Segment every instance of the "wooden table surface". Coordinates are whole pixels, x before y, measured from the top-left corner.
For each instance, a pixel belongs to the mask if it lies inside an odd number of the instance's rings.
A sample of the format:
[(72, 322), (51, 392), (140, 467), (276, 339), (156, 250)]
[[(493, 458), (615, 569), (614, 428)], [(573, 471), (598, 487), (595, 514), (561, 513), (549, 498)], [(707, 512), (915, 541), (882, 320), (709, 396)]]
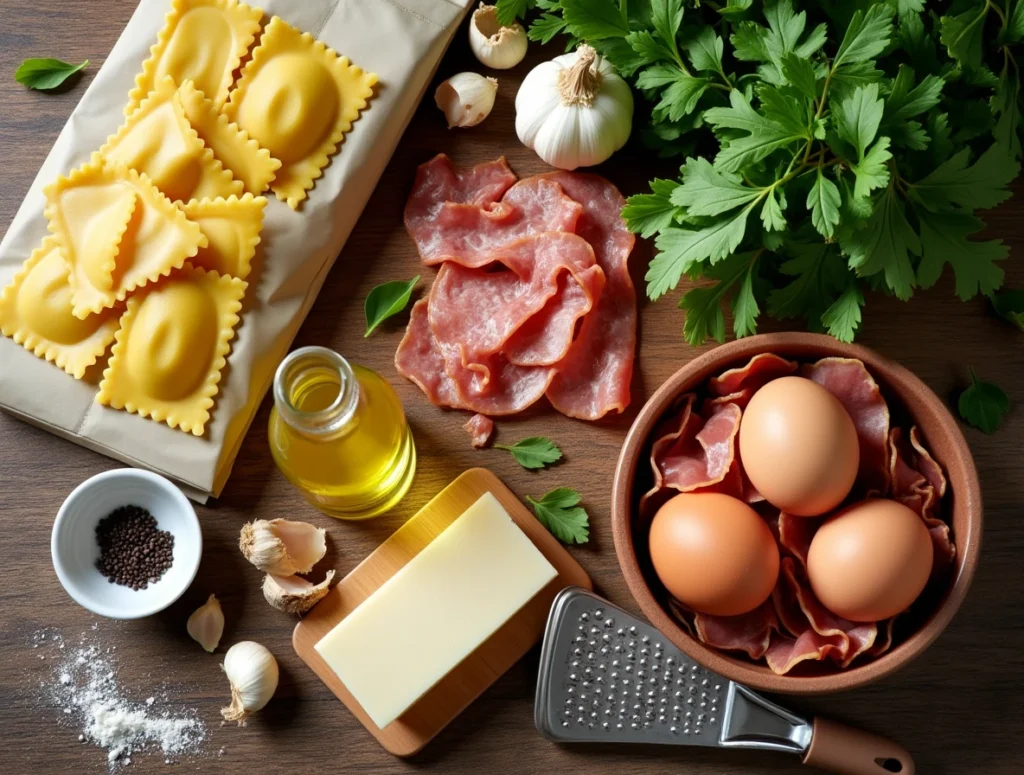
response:
[[(68, 491), (88, 476), (116, 466), (113, 461), (0, 415), (0, 770), (11, 775), (105, 772), (105, 753), (77, 740), (78, 729), (60, 725), (63, 713), (44, 698), (39, 684), (49, 679), (53, 663), (33, 647), (33, 633), (48, 627), (75, 638), (84, 631), (119, 654), (121, 687), (135, 700), (167, 689), (172, 707), (194, 706), (210, 730), (205, 755), (181, 759), (175, 768), (210, 772), (399, 773), (428, 770), (444, 773), (626, 772), (725, 775), (802, 772), (797, 760), (781, 755), (699, 749), (557, 748), (537, 735), (531, 721), (537, 650), (512, 669), (415, 758), (402, 762), (386, 754), (291, 650), (292, 618), (267, 606), (259, 590), (261, 576), (236, 550), (238, 528), (252, 518), (297, 517), (329, 528), (329, 564), (344, 574), (455, 476), (469, 466), (489, 466), (522, 496), (569, 484), (582, 492), (591, 517), (591, 542), (572, 550), (607, 598), (636, 611), (616, 563), (609, 524), (610, 480), (620, 443), (639, 407), (660, 383), (697, 353), (681, 337), (683, 317), (670, 298), (641, 305), (639, 368), (631, 407), (625, 415), (589, 426), (546, 410), (498, 425), (502, 442), (540, 433), (555, 438), (566, 453), (566, 462), (544, 472), (526, 473), (501, 451), (473, 451), (461, 426), (464, 417), (431, 407), (417, 388), (395, 375), (392, 360), (403, 323), (388, 323), (370, 339), (362, 339), (362, 300), (373, 285), (422, 272), (401, 223), (401, 210), (417, 164), (442, 150), (464, 164), (505, 155), (520, 175), (541, 171), (544, 166), (514, 138), (513, 99), (526, 65), (502, 75), (496, 110), (480, 128), (449, 132), (429, 99), (421, 106), (299, 334), (295, 345), (325, 345), (380, 371), (397, 387), (416, 437), (420, 463), (413, 488), (394, 513), (366, 525), (338, 523), (310, 508), (277, 471), (268, 452), (266, 429), (270, 400), (263, 402), (221, 499), (200, 509), (206, 551), (197, 578), (182, 600), (160, 615), (132, 623), (100, 620), (69, 600), (50, 564), (49, 539), (53, 516)], [(913, 752), (924, 775), (1024, 772), (1024, 561), (1023, 474), (1019, 446), (1024, 437), (1024, 411), (1017, 409), (994, 437), (965, 430), (980, 470), (986, 506), (983, 558), (971, 592), (946, 633), (915, 663), (882, 684), (842, 695), (788, 701), (799, 710), (826, 714), (892, 736)], [(6, 229), (58, 132), (130, 16), (135, 0), (0, 0), (0, 229)], [(981, 300), (959, 303), (949, 278), (905, 304), (872, 295), (859, 341), (908, 366), (946, 399), (963, 386), (968, 365), (1005, 388), (1016, 405), (1024, 402), (1022, 335), (988, 316)], [(218, 725), (227, 687), (218, 657), (205, 654), (185, 634), (185, 618), (213, 591), (223, 602), (227, 623), (223, 643), (253, 638), (272, 649), (283, 672), (275, 699), (243, 729)], [(14, 67), (28, 55), (92, 60), (84, 80), (62, 94), (28, 92), (13, 81)], [(644, 191), (649, 177), (673, 177), (675, 167), (632, 144), (602, 170), (628, 194)], [(1024, 286), (1024, 197), (987, 216), (993, 234), (1008, 240), (1013, 258), (1006, 265), (1011, 285)], [(440, 69), (440, 77), (474, 67), (461, 31)], [(168, 771), (161, 755), (135, 756), (132, 772)], [(639, 286), (651, 248), (641, 242), (631, 260)], [(559, 52), (531, 50), (531, 61)]]

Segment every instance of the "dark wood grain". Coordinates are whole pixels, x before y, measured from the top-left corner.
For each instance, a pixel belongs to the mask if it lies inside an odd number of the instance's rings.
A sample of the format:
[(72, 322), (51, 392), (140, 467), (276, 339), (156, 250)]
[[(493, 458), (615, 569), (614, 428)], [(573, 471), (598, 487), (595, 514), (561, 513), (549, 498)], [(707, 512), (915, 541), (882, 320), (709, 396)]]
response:
[[(416, 165), (440, 150), (465, 164), (505, 155), (520, 175), (543, 170), (541, 163), (515, 140), (512, 99), (529, 63), (502, 75), (496, 110), (480, 128), (448, 132), (429, 99), (418, 111), (295, 343), (327, 345), (389, 377), (406, 407), (419, 446), (419, 469), (413, 489), (394, 513), (365, 525), (340, 524), (310, 508), (275, 469), (267, 447), (268, 401), (263, 403), (220, 501), (199, 509), (206, 545), (199, 576), (181, 601), (163, 614), (138, 622), (99, 621), (94, 637), (117, 647), (125, 691), (141, 700), (165, 684), (172, 698), (195, 707), (209, 726), (208, 756), (182, 760), (180, 768), (219, 772), (394, 773), (430, 770), (447, 774), (504, 772), (683, 773), (719, 775), (800, 773), (799, 763), (785, 756), (699, 749), (559, 749), (540, 738), (531, 724), (536, 652), (514, 667), (423, 751), (408, 762), (387, 755), (291, 650), (292, 618), (267, 607), (259, 591), (260, 574), (238, 555), (235, 538), (242, 523), (256, 517), (299, 517), (330, 529), (329, 564), (344, 574), (462, 470), (482, 464), (493, 469), (522, 497), (565, 484), (579, 489), (592, 516), (591, 544), (571, 550), (592, 576), (600, 593), (636, 612), (617, 567), (608, 521), (611, 475), (623, 434), (647, 395), (697, 352), (681, 339), (682, 314), (669, 299), (642, 306), (640, 363), (629, 413), (591, 426), (545, 411), (499, 424), (503, 442), (541, 433), (559, 440), (567, 461), (543, 472), (524, 472), (503, 451), (472, 451), (458, 414), (439, 411), (393, 372), (392, 356), (401, 334), (401, 321), (389, 321), (371, 339), (363, 340), (362, 300), (373, 285), (422, 271), (401, 225), (401, 210)], [(1016, 409), (996, 436), (966, 430), (981, 473), (986, 504), (984, 553), (972, 592), (949, 629), (922, 658), (883, 684), (852, 693), (790, 702), (794, 708), (831, 716), (893, 737), (912, 751), (925, 775), (1007, 775), (1024, 771), (1024, 720), (1020, 714), (1024, 672), (1024, 484), (1020, 448), (1024, 435), (1024, 411)], [(50, 566), (49, 537), (53, 517), (63, 498), (82, 478), (115, 466), (114, 462), (0, 415), (0, 770), (14, 775), (105, 772), (103, 752), (77, 741), (77, 730), (60, 727), (61, 710), (47, 706), (39, 687), (52, 668), (32, 647), (32, 632), (49, 627), (75, 637), (98, 620), (67, 598)], [(58, 132), (135, 7), (133, 0), (0, 0), (0, 228), (6, 229)], [(1024, 402), (1022, 335), (987, 316), (983, 302), (959, 303), (948, 279), (906, 304), (872, 295), (859, 341), (907, 365), (944, 398), (963, 386), (967, 364), (1005, 388), (1017, 406)], [(228, 622), (224, 643), (253, 638), (269, 647), (281, 662), (282, 678), (277, 697), (244, 729), (219, 726), (218, 709), (227, 696), (219, 658), (204, 653), (185, 635), (185, 618), (213, 591), (222, 599)], [(80, 83), (61, 94), (27, 92), (13, 81), (13, 69), (27, 55), (93, 61)], [(649, 177), (675, 175), (674, 166), (631, 144), (601, 170), (628, 194), (642, 191)], [(1012, 257), (1006, 266), (1011, 285), (1024, 286), (1024, 197), (988, 215), (991, 233), (1009, 241)], [(459, 34), (438, 75), (475, 68)], [(168, 771), (161, 756), (138, 757), (131, 767), (138, 773)], [(640, 243), (633, 258), (635, 277), (641, 279), (651, 248)], [(531, 48), (530, 62), (558, 53)]]

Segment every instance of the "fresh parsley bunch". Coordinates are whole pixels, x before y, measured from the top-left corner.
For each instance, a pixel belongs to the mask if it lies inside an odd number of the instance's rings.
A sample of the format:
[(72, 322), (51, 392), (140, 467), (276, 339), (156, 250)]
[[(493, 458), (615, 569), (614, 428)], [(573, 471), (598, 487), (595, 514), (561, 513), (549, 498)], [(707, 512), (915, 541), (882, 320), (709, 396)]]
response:
[(932, 287), (950, 264), (960, 299), (993, 294), (1004, 282), (999, 262), (1009, 253), (1001, 241), (972, 238), (984, 225), (974, 212), (1003, 202), (1020, 167), (1020, 76), (1014, 49), (1024, 38), (1024, 0), (824, 0), (795, 7), (791, 0), (688, 2), (681, 0), (499, 0), (499, 16), (508, 22), (536, 5), (541, 12), (529, 29), (530, 38), (544, 42), (565, 33), (570, 48), (584, 39), (596, 48), (645, 96), (651, 108), (642, 139), (665, 157), (685, 156), (679, 175), (651, 181), (651, 193), (630, 197), (623, 214), (631, 230), (654, 239), (658, 252), (647, 271), (647, 294), (654, 300), (676, 288), (682, 277), (711, 280), (686, 292), (679, 305), (686, 311), (685, 338), (692, 344), (725, 337), (724, 304), (731, 306), (735, 335), (754, 334), (762, 308), (773, 318), (804, 318), (810, 327), (851, 342), (860, 323), (867, 289), (909, 300), (916, 289)]

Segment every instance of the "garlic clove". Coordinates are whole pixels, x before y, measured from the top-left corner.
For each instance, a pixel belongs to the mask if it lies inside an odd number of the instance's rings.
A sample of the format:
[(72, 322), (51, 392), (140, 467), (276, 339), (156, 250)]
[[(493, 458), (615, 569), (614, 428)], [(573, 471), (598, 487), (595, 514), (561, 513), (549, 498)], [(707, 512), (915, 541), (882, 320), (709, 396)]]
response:
[(440, 84), (435, 92), (435, 102), (446, 116), (448, 128), (476, 126), (488, 116), (493, 107), (498, 86), (496, 79), (469, 72), (457, 74)]
[(263, 585), (263, 592), (267, 601), (271, 606), (287, 613), (300, 614), (309, 610), (328, 593), (330, 583), (334, 576), (334, 570), (329, 570), (325, 580), (315, 585), (309, 581), (299, 576), (278, 576), (269, 574), (265, 577)]
[(239, 542), (240, 550), (247, 560), (264, 572), (279, 575), (289, 575), (309, 572), (326, 553), (326, 531), (304, 522), (280, 519), (268, 520), (257, 520), (242, 527)]
[(276, 690), (279, 679), (279, 667), (272, 653), (262, 645), (251, 641), (244, 641), (235, 644), (226, 652), (222, 667), (229, 680), (231, 696), (231, 704), (221, 709), (221, 714), (226, 721), (237, 721), (239, 726), (245, 726), (247, 718), (253, 713), (263, 708), (271, 698)]
[(471, 50), (480, 62), (486, 66), (496, 69), (509, 69), (520, 63), (525, 56), (528, 44), (527, 33), (521, 25), (516, 23), (511, 26), (501, 26), (498, 20), (496, 6), (481, 3), (472, 15), (469, 27), (469, 41)]
[(187, 622), (187, 633), (208, 652), (212, 653), (218, 646), (223, 633), (225, 622), (224, 615), (220, 604), (215, 595), (211, 594), (205, 604), (201, 606), (192, 613)]

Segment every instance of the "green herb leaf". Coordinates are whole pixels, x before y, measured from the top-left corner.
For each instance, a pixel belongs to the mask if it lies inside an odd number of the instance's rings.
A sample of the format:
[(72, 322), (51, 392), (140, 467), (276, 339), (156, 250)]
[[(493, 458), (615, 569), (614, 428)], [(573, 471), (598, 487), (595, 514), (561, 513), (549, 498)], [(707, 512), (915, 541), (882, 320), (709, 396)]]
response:
[(545, 13), (533, 21), (530, 26), (528, 32), (528, 37), (530, 40), (546, 44), (565, 29), (565, 21), (560, 17), (550, 13)]
[(671, 202), (675, 205), (686, 208), (688, 216), (715, 216), (734, 209), (750, 202), (761, 195), (761, 191), (744, 185), (740, 176), (717, 170), (704, 158), (689, 158), (683, 169), (683, 185), (676, 187), (671, 195)]
[(723, 16), (728, 17), (733, 17), (741, 15), (746, 11), (752, 7), (753, 0), (727, 0), (725, 6), (721, 5), (717, 8), (717, 12)]
[(834, 245), (823, 243), (793, 243), (787, 248), (795, 257), (782, 264), (779, 268), (781, 274), (795, 278), (792, 282), (770, 292), (768, 298), (768, 313), (779, 319), (804, 318), (813, 330), (820, 330), (822, 315), (831, 304), (840, 290), (848, 285), (850, 276)]
[(669, 49), (675, 60), (679, 61), (679, 53), (676, 38), (682, 23), (684, 13), (682, 0), (651, 0), (651, 19), (655, 30), (663, 42)]
[(650, 184), (652, 193), (635, 195), (628, 198), (622, 212), (622, 216), (629, 230), (645, 238), (649, 238), (672, 224), (678, 209), (671, 201), (672, 194), (677, 185), (674, 181), (658, 179), (653, 179)]
[(889, 147), (890, 142), (888, 137), (880, 137), (862, 157), (858, 163), (850, 165), (855, 175), (854, 197), (859, 198), (868, 196), (871, 191), (886, 186), (889, 181), (890, 175), (887, 163), (892, 157)]
[(1011, 43), (1020, 42), (1024, 37), (1024, 3), (1019, 0), (1015, 4), (1006, 25), (1006, 40)]
[(512, 445), (493, 444), (494, 448), (509, 451), (518, 464), (527, 469), (538, 469), (562, 459), (562, 452), (551, 440), (545, 437), (530, 437), (521, 440)]
[(849, 264), (862, 277), (883, 273), (886, 284), (900, 300), (906, 300), (911, 297), (916, 280), (910, 254), (921, 255), (921, 244), (918, 235), (907, 220), (903, 203), (890, 186), (874, 205), (874, 211), (864, 228), (854, 233), (844, 246), (849, 254)]
[[(991, 101), (991, 109), (997, 120), (992, 133), (996, 143), (1005, 154), (1016, 160), (1021, 157), (1021, 145), (1019, 131), (1021, 123), (1020, 92), (1020, 78), (1016, 68), (1005, 73), (998, 83)], [(1017, 7), (1024, 7), (1024, 3), (1020, 3)]]
[(1000, 424), (1004, 415), (1009, 412), (1011, 406), (1009, 398), (1003, 390), (993, 383), (979, 380), (972, 368), (970, 371), (971, 385), (960, 395), (958, 403), (959, 414), (966, 422), (987, 434), (994, 433)]
[(82, 70), (90, 63), (88, 59), (76, 65), (52, 58), (30, 58), (23, 61), (15, 71), (15, 80), (27, 88), (38, 90), (47, 90), (55, 88), (62, 84), (72, 75)]
[(986, 209), (994, 207), (1010, 197), (1009, 184), (1017, 177), (1021, 164), (1006, 155), (1005, 149), (994, 143), (973, 165), (967, 166), (970, 149), (964, 148), (920, 181), (911, 185), (908, 190), (909, 196), (935, 212), (952, 206)]
[(409, 303), (413, 289), (420, 279), (418, 275), (408, 282), (398, 281), (386, 282), (373, 288), (368, 295), (364, 304), (364, 311), (367, 327), (363, 338), (369, 337), (378, 326), (385, 320), (401, 312)]
[(728, 292), (738, 283), (742, 283), (733, 303), (735, 329), (750, 332), (756, 331), (756, 320), (760, 311), (753, 293), (753, 273), (757, 255), (752, 253), (733, 254), (707, 271), (707, 276), (718, 281), (715, 285), (692, 287), (682, 298), (679, 307), (685, 311), (684, 337), (691, 346), (699, 346), (710, 338), (722, 343), (725, 338), (725, 326), (722, 303)]
[(884, 102), (878, 97), (879, 89), (877, 84), (872, 83), (855, 89), (851, 95), (834, 108), (836, 119), (836, 129), (839, 137), (852, 145), (857, 151), (859, 158), (863, 159), (866, 149), (874, 141), (884, 113)]
[(709, 26), (701, 29), (700, 33), (684, 47), (695, 70), (722, 72), (723, 68), (722, 56), (724, 52), (724, 44), (721, 38), (715, 34), (714, 29)]
[(865, 300), (858, 285), (854, 280), (832, 305), (821, 314), (821, 321), (830, 335), (843, 342), (852, 342), (862, 319), (861, 309)]
[(501, 26), (510, 26), (514, 24), (517, 19), (524, 18), (527, 11), (534, 5), (530, 0), (496, 0), (496, 14), (498, 21)]
[(654, 242), (660, 252), (651, 262), (645, 277), (649, 299), (655, 300), (677, 286), (683, 274), (705, 260), (715, 263), (727, 257), (737, 249), (745, 234), (746, 220), (751, 204), (736, 214), (727, 216), (704, 228), (693, 230), (677, 227), (664, 228)]
[(582, 544), (589, 541), (589, 517), (585, 509), (579, 506), (582, 496), (576, 491), (569, 488), (561, 487), (550, 491), (538, 500), (526, 495), (526, 500), (530, 503), (539, 521), (557, 538), (564, 543), (569, 544), (575, 543)]
[(786, 229), (787, 225), (782, 206), (779, 201), (776, 194), (778, 189), (773, 187), (768, 190), (768, 194), (764, 201), (761, 214), (761, 219), (765, 230), (769, 232), (780, 232)]
[(809, 139), (809, 132), (798, 133), (756, 112), (742, 93), (734, 89), (730, 94), (730, 108), (712, 108), (704, 111), (704, 120), (713, 126), (743, 130), (751, 134), (733, 139), (716, 155), (715, 166), (725, 171), (737, 171), (745, 166), (758, 162), (773, 152), (803, 139)]
[(782, 74), (786, 81), (795, 87), (803, 94), (812, 100), (818, 99), (817, 78), (814, 66), (810, 59), (790, 53), (781, 58)]
[(1004, 272), (995, 262), (1005, 259), (1009, 252), (1008, 247), (997, 240), (980, 242), (968, 240), (969, 236), (982, 229), (984, 225), (979, 219), (967, 213), (955, 212), (931, 213), (925, 211), (919, 213), (922, 256), (917, 275), (918, 284), (923, 288), (930, 288), (936, 283), (947, 263), (952, 265), (956, 280), (956, 295), (965, 301), (974, 297), (980, 292), (985, 295), (991, 295), (1003, 282)]
[(883, 3), (875, 3), (865, 12), (858, 10), (853, 15), (832, 64), (834, 70), (839, 70), (845, 66), (875, 59), (888, 45), (893, 29), (893, 8)]
[(841, 199), (838, 187), (825, 176), (820, 166), (816, 172), (816, 179), (809, 192), (806, 203), (807, 208), (811, 210), (812, 224), (817, 231), (827, 239), (831, 240), (836, 226), (840, 220), (840, 208)]
[(991, 301), (994, 310), (999, 317), (1024, 332), (1024, 290), (1016, 289), (1010, 289), (993, 295)]
[(676, 121), (695, 110), (699, 99), (710, 84), (709, 79), (693, 77), (676, 68), (674, 79), (663, 92), (661, 100), (655, 107), (655, 112), (662, 111), (667, 115), (670, 121)]
[(982, 63), (984, 43), (983, 37), (985, 22), (990, 6), (989, 0), (974, 0), (974, 2), (962, 3), (957, 7), (965, 10), (957, 14), (943, 16), (940, 21), (941, 26), (940, 39), (953, 59), (958, 60), (965, 68), (978, 68)]
[(630, 32), (629, 24), (619, 7), (613, 0), (560, 0), (564, 19), (570, 32), (579, 39), (596, 40), (606, 38), (625, 38)]
[(910, 67), (900, 64), (890, 95), (886, 98), (884, 112), (886, 124), (893, 125), (919, 115), (931, 109), (939, 103), (945, 82), (940, 76), (928, 75), (918, 84), (914, 86), (914, 72)]

